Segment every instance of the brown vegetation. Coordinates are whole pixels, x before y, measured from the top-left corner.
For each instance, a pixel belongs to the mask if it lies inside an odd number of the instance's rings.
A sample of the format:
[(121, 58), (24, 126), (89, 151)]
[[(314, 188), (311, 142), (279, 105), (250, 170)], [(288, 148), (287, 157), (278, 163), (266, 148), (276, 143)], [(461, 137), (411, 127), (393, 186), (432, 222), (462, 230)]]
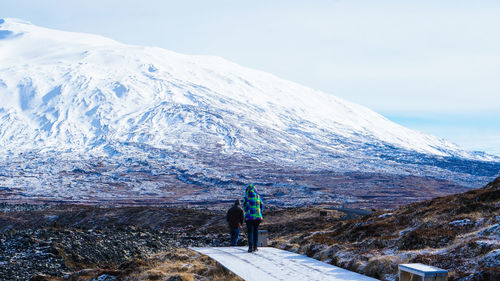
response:
[(298, 252), (346, 268), (384, 280), (396, 279), (397, 263), (419, 262), (447, 269), (450, 273), (450, 280), (500, 280), (500, 258), (497, 253), (500, 246), (500, 177), (495, 181), (480, 189), (472, 190), (462, 194), (445, 196), (413, 204), (390, 211), (379, 211), (359, 219), (326, 221), (318, 217), (303, 218), (291, 223), (292, 225), (304, 222), (306, 227), (315, 221), (308, 231), (280, 231), (281, 228), (272, 228), (279, 233), (274, 233), (273, 246)]
[[(30, 269), (34, 274), (31, 280), (91, 280), (99, 276), (111, 276), (120, 280), (237, 280), (239, 279), (208, 258), (186, 249), (189, 246), (227, 246), (229, 238), (224, 217), (226, 208), (212, 209), (149, 207), (99, 207), (67, 205), (59, 205), (12, 212), (0, 212), (0, 250), (35, 254), (29, 249), (41, 249), (50, 258), (50, 263), (42, 259)], [(266, 208), (262, 228), (269, 230), (271, 245), (280, 248), (304, 254), (335, 265), (384, 280), (396, 280), (397, 263), (420, 262), (450, 270), (450, 280), (500, 280), (499, 266), (500, 252), (500, 178), (483, 188), (469, 191), (465, 193), (437, 198), (392, 210), (379, 211), (361, 218), (345, 220), (340, 212), (328, 211), (328, 215), (320, 216), (321, 208)], [(7, 267), (0, 268), (0, 279), (19, 267), (15, 264), (26, 266), (26, 260), (11, 258)], [(51, 263), (61, 263), (59, 268), (50, 267), (53, 273), (47, 274)]]

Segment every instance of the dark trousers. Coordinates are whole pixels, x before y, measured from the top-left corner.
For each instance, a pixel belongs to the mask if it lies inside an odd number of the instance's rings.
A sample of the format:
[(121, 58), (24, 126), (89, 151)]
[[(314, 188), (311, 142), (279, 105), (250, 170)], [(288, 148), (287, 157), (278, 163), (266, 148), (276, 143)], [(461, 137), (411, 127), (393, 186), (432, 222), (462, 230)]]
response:
[(261, 221), (259, 220), (246, 220), (247, 231), (248, 237), (249, 249), (256, 249), (258, 244), (258, 228)]
[(240, 232), (240, 229), (238, 228), (234, 229), (230, 229), (231, 241), (231, 246), (237, 246)]

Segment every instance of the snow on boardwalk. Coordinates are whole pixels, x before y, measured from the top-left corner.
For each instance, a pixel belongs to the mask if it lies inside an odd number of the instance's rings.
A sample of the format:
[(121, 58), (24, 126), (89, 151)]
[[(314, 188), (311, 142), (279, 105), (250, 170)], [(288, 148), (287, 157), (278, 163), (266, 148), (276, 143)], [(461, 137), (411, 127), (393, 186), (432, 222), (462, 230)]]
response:
[(346, 270), (326, 263), (301, 255), (269, 247), (261, 247), (258, 252), (250, 253), (247, 252), (247, 247), (209, 247), (205, 248), (192, 248), (193, 250), (206, 255), (212, 258), (237, 275), (248, 281), (254, 280), (259, 281), (285, 280), (290, 281), (296, 280), (301, 281), (316, 280), (327, 281), (325, 280), (340, 281), (372, 281), (376, 279)]

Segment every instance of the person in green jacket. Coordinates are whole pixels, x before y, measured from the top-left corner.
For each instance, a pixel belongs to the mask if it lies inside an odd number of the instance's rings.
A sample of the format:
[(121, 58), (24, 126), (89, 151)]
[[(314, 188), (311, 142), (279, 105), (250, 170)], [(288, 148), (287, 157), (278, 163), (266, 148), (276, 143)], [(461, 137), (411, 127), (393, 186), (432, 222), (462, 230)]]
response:
[(263, 203), (260, 196), (257, 191), (254, 185), (250, 184), (246, 189), (243, 203), (243, 207), (245, 212), (245, 220), (247, 228), (248, 239), (249, 247), (248, 252), (258, 251), (257, 244), (258, 246), (258, 231), (259, 225), (263, 218), (262, 213), (263, 207)]

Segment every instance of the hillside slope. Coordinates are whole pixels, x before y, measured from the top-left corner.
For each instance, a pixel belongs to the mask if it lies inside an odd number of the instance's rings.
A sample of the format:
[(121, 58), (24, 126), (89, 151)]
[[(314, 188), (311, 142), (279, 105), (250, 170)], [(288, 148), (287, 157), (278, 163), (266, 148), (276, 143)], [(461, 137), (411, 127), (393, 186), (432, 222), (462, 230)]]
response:
[[(125, 45), (96, 35), (66, 32), (42, 28), (21, 20), (1, 19), (0, 26), (0, 150), (0, 191), (5, 199), (37, 198), (84, 201), (146, 199), (183, 197), (183, 202), (219, 198), (220, 192), (215, 189), (222, 186), (222, 190), (241, 188), (247, 181), (273, 187), (262, 191), (267, 196), (273, 193), (287, 194), (295, 190), (304, 198), (327, 198), (321, 200), (356, 201), (355, 195), (342, 194), (339, 198), (331, 197), (332, 189), (359, 177), (384, 175), (427, 178), (434, 190), (444, 189), (445, 193), (486, 182), (499, 173), (500, 159), (485, 154), (469, 152), (445, 140), (405, 128), (364, 107), (262, 72), (246, 68), (217, 57), (184, 55), (158, 48)], [(341, 180), (330, 186), (322, 186), (324, 182), (333, 181), (313, 173), (326, 172), (328, 177)], [(169, 189), (175, 187), (188, 191), (185, 196)], [(396, 187), (397, 180), (389, 179), (388, 187)], [(362, 180), (354, 184), (354, 188), (364, 188)], [(208, 186), (213, 190), (212, 196), (203, 193)], [(314, 194), (310, 188), (327, 188)]]
[(3, 119), (11, 120), (10, 131), (2, 130), (2, 145), (16, 151), (20, 148), (38, 148), (42, 145), (54, 148), (62, 145), (70, 148), (81, 147), (88, 149), (99, 146), (101, 140), (123, 142), (137, 142), (159, 147), (168, 147), (178, 142), (197, 147), (221, 145), (223, 149), (258, 154), (265, 148), (265, 152), (276, 150), (301, 154), (323, 149), (335, 154), (347, 153), (357, 143), (376, 146), (390, 145), (418, 152), (443, 156), (459, 156), (474, 158), (472, 154), (444, 140), (404, 128), (365, 108), (330, 95), (283, 80), (266, 73), (248, 69), (216, 57), (188, 56), (157, 48), (124, 45), (99, 36), (57, 31), (38, 27), (22, 21), (8, 19), (2, 21), (3, 35), (1, 49), (1, 74)]
[[(281, 248), (293, 250), (342, 267), (385, 280), (394, 280), (397, 269), (397, 264), (418, 262), (450, 270), (450, 280), (498, 280), (500, 273), (500, 177), (483, 188), (460, 194), (437, 198), (388, 211), (380, 211), (359, 219), (333, 222), (311, 217), (297, 219), (297, 215), (291, 215), (289, 221), (275, 223), (269, 221), (268, 228), (274, 237), (273, 245)], [(296, 231), (294, 225), (299, 227)]]

